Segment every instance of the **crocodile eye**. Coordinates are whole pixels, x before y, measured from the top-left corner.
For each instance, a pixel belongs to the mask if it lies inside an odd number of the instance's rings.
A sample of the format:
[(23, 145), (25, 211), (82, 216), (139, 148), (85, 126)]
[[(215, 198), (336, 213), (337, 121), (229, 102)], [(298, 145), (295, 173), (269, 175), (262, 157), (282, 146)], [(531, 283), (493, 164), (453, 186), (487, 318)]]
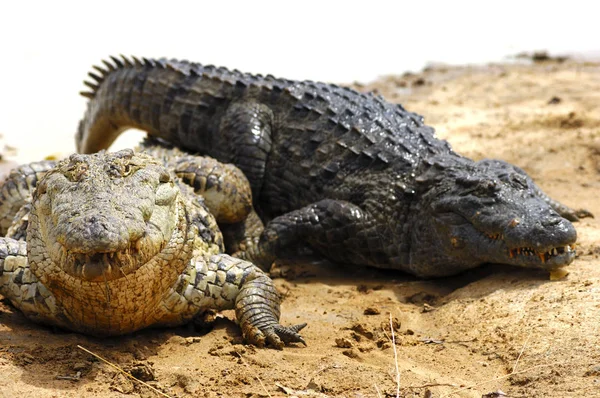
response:
[(130, 164), (128, 164), (124, 166), (123, 171), (123, 177), (129, 176), (132, 173), (133, 169)]
[(478, 184), (473, 191), (473, 194), (481, 198), (485, 198), (494, 197), (497, 192), (501, 189), (499, 185), (497, 180), (482, 180)]
[(166, 183), (170, 181), (171, 179), (171, 177), (169, 173), (165, 170), (161, 171), (161, 172), (159, 176), (159, 182), (162, 183)]
[(520, 174), (514, 173), (509, 176), (510, 180), (510, 181), (514, 187), (523, 189), (527, 189), (528, 187), (528, 183), (526, 177)]
[(481, 189), (486, 192), (491, 193), (498, 191), (498, 182), (495, 180), (486, 180), (481, 183)]

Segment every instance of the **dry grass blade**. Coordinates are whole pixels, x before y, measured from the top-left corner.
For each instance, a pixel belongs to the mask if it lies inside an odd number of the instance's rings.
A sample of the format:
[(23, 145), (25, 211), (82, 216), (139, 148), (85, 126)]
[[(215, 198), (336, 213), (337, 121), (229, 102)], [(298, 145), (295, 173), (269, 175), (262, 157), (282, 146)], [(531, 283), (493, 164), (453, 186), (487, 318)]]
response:
[(530, 338), (532, 334), (531, 331), (531, 327), (530, 330), (526, 340), (523, 345), (519, 354), (516, 360), (512, 370), (513, 373), (516, 372), (517, 368), (517, 366), (521, 357), (524, 352), (525, 349), (529, 342)]
[(162, 396), (169, 398), (173, 398), (141, 380), (138, 379), (118, 366), (119, 365), (114, 364), (100, 356), (85, 348), (80, 345), (77, 345), (78, 348), (95, 357), (110, 366), (117, 370), (123, 374), (127, 377), (141, 384), (150, 389), (156, 393)]
[(389, 317), (390, 326), (391, 334), (392, 344), (394, 355), (395, 364), (396, 376), (396, 398), (400, 398), (400, 375), (398, 363), (397, 352), (395, 341), (395, 337), (392, 318), (392, 314), (390, 312)]
[(375, 389), (377, 393), (377, 397), (380, 398), (382, 398), (381, 392), (380, 391), (377, 385), (378, 384), (374, 384)]

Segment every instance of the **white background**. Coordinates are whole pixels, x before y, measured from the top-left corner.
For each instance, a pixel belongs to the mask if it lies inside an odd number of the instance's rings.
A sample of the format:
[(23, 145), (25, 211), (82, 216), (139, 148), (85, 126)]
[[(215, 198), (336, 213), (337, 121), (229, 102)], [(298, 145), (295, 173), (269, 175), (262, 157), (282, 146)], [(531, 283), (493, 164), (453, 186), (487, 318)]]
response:
[(73, 135), (85, 108), (85, 99), (77, 94), (84, 88), (82, 83), (91, 65), (112, 54), (178, 58), (236, 68), (245, 71), (293, 78), (337, 82), (368, 81), (385, 74), (398, 74), (408, 70), (418, 71), (430, 61), (457, 64), (499, 61), (522, 51), (547, 50), (552, 54), (577, 54), (596, 58), (600, 53), (599, 11), (592, 1), (373, 1), (363, 2), (339, 1), (141, 1), (121, 1), (69, 2), (56, 0), (40, 2), (1, 2), (0, 9), (0, 130), (7, 143), (19, 149), (18, 161), (31, 161), (47, 155), (74, 152)]

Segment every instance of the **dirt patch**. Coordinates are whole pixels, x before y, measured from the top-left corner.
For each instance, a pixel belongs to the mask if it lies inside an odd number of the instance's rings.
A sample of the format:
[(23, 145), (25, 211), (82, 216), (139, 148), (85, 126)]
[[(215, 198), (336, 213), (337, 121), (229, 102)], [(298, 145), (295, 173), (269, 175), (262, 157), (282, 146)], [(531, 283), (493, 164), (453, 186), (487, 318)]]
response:
[[(295, 279), (276, 278), (276, 285), (284, 295), (283, 323), (309, 322), (303, 334), (309, 347), (289, 347), (282, 351), (259, 349), (243, 345), (231, 312), (217, 318), (212, 331), (184, 328), (148, 330), (129, 336), (102, 340), (54, 330), (30, 323), (4, 301), (0, 305), (0, 397), (158, 397), (157, 393), (128, 379), (117, 370), (78, 348), (82, 346), (129, 371), (168, 396), (187, 397), (332, 396), (355, 397), (396, 396), (396, 366), (398, 367), (401, 394), (407, 397), (488, 396), (532, 397), (595, 396), (600, 388), (598, 338), (600, 323), (600, 224), (593, 218), (576, 223), (579, 235), (578, 257), (564, 280), (550, 281), (548, 274), (497, 266), (484, 267), (461, 276), (426, 282), (397, 273), (366, 269), (352, 269), (320, 263), (293, 266)], [(502, 158), (527, 170), (549, 195), (573, 207), (586, 208), (600, 216), (600, 65), (551, 60), (530, 65), (498, 65), (483, 67), (432, 67), (417, 75), (388, 77), (359, 89), (374, 90), (426, 117), (426, 121), (459, 152), (476, 159), (485, 157)]]

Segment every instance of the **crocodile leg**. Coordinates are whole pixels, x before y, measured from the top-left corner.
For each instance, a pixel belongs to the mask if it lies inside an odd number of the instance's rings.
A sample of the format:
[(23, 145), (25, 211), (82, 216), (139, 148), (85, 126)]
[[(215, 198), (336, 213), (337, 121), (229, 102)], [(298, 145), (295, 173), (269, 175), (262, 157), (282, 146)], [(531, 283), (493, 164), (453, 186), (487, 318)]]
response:
[(218, 223), (230, 224), (239, 222), (245, 219), (252, 210), (252, 193), (247, 179), (238, 168), (230, 164), (224, 164), (212, 158), (197, 156), (186, 156), (178, 159), (173, 163), (174, 172), (181, 180), (192, 187), (195, 193), (204, 197), (204, 202), (215, 217)]
[(36, 185), (38, 180), (49, 170), (55, 166), (56, 161), (40, 161), (20, 166), (11, 171), (9, 175), (2, 184), (0, 188), (0, 235), (5, 236), (15, 217), (23, 205), (31, 202), (32, 196), (32, 192)]
[(234, 309), (245, 339), (249, 342), (258, 346), (263, 346), (267, 343), (279, 349), (286, 343), (293, 342), (305, 342), (298, 333), (306, 324), (284, 327), (279, 324), (280, 310), (280, 297), (273, 284), (272, 280), (252, 263), (223, 254), (218, 254), (208, 258), (200, 257), (193, 260), (191, 265), (179, 279), (173, 293), (165, 299), (165, 307), (176, 313), (177, 305), (186, 306), (192, 304), (199, 309), (209, 308), (219, 310)]
[(263, 230), (264, 226), (261, 220), (253, 209), (251, 188), (245, 175), (236, 167), (230, 164), (224, 164), (210, 157), (196, 156), (189, 155), (176, 148), (169, 148), (147, 139), (142, 145), (144, 151), (167, 162), (181, 180), (194, 189), (194, 192), (204, 198), (204, 202), (215, 217), (223, 233), (227, 252), (232, 253), (242, 250), (249, 245), (255, 245)]
[(275, 259), (284, 254), (285, 249), (302, 242), (321, 252), (333, 261), (383, 266), (385, 262), (383, 256), (384, 244), (374, 229), (373, 217), (359, 207), (348, 202), (326, 199), (300, 209), (287, 213), (272, 220), (266, 227), (257, 245), (248, 247), (246, 251), (237, 254), (240, 258), (244, 258), (254, 262), (264, 270), (268, 270)]
[(221, 143), (219, 147), (225, 148), (225, 152), (218, 157), (234, 164), (241, 169), (249, 180), (254, 198), (257, 199), (261, 190), (268, 156), (271, 150), (272, 143), (271, 134), (271, 128), (273, 121), (273, 114), (270, 108), (257, 102), (238, 102), (230, 105), (222, 118), (219, 126)]
[(238, 258), (244, 258), (244, 253), (257, 246), (261, 235), (264, 229), (264, 224), (255, 211), (253, 211), (242, 221), (235, 224), (228, 224), (220, 225), (221, 232), (222, 232), (227, 252)]
[(59, 326), (67, 326), (60, 320), (64, 317), (53, 296), (31, 271), (27, 257), (27, 244), (23, 241), (19, 241), (9, 238), (0, 238), (0, 294), (6, 298), (29, 318), (37, 322)]
[(250, 186), (246, 177), (238, 168), (231, 164), (223, 163), (210, 157), (190, 155), (176, 148), (165, 146), (159, 141), (148, 138), (140, 146), (142, 150), (152, 156), (163, 160), (168, 167), (173, 169), (176, 175), (186, 184), (193, 188), (194, 192), (204, 198), (204, 202), (219, 223), (231, 224), (244, 220), (252, 210), (252, 195)]

